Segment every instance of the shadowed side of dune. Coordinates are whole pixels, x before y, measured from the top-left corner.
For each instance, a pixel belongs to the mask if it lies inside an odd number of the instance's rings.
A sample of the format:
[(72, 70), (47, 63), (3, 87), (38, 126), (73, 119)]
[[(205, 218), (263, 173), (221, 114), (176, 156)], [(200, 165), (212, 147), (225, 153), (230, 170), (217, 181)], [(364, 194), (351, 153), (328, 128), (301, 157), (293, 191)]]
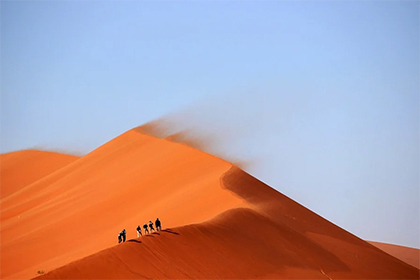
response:
[[(370, 278), (418, 278), (420, 275), (418, 270), (402, 261), (383, 252), (376, 247), (348, 232), (325, 219), (255, 178), (237, 167), (233, 167), (221, 177), (221, 182), (224, 187), (254, 206), (254, 209), (274, 222), (288, 227), (293, 230), (298, 234), (304, 235), (307, 239), (304, 244), (308, 246), (309, 240), (330, 253), (343, 262), (351, 270)], [(334, 275), (341, 278), (341, 272)], [(388, 270), (392, 271), (389, 273), (383, 273)], [(328, 266), (324, 269), (329, 270)]]
[(371, 247), (369, 244), (349, 233), (301, 205), (295, 201), (275, 190), (244, 171), (236, 167), (233, 167), (221, 177), (221, 182), (222, 186), (253, 205), (262, 213), (263, 213), (275, 221), (280, 222), (289, 226), (302, 233), (312, 232), (314, 233), (331, 235), (355, 244), (361, 244)]

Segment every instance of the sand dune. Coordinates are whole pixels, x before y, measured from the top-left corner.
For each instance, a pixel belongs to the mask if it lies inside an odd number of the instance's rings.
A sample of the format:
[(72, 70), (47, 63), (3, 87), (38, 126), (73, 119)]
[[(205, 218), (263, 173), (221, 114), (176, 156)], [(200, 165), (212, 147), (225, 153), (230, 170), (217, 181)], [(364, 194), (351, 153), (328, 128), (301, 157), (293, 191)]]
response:
[(78, 157), (69, 155), (52, 152), (32, 150), (23, 150), (25, 151), (20, 151), (3, 154), (0, 155), (0, 178), (1, 182), (0, 195), (2, 199), (30, 184), (61, 168), (62, 167), (76, 160)]
[[(1, 279), (34, 278), (38, 269), (47, 271), (46, 278), (273, 278), (419, 278), (419, 270), (391, 256), (331, 223), (225, 161), (182, 144), (148, 135), (141, 129), (133, 129), (112, 140), (89, 154), (63, 167), (57, 171), (2, 199)], [(135, 227), (157, 217), (161, 219), (164, 227), (173, 230), (136, 239)], [(127, 229), (129, 242), (117, 245), (117, 234), (123, 228)]]
[(142, 134), (135, 130), (130, 130), (89, 154), (28, 186), (20, 192), (9, 196), (2, 200), (1, 211), (2, 215), (1, 242), (2, 267), (1, 278), (28, 278), (36, 276), (36, 272), (41, 269), (47, 271), (116, 244), (118, 232), (124, 228), (128, 230), (128, 238), (135, 238), (135, 226), (160, 216), (166, 225), (171, 227), (204, 221), (226, 210), (236, 207), (243, 206), (247, 203), (220, 187), (220, 175), (227, 171), (231, 165), (212, 156), (182, 145)]
[[(320, 279), (378, 278), (382, 279), (399, 278), (418, 278), (418, 270), (398, 261), (366, 243), (346, 245), (350, 251), (340, 249), (344, 257), (340, 258), (307, 237), (282, 224), (277, 223), (249, 208), (238, 208), (225, 212), (208, 222), (171, 229), (136, 239), (132, 239), (125, 243), (72, 263), (38, 278), (41, 279), (95, 279), (99, 278), (118, 279), (159, 279), (163, 278), (180, 279), (212, 279), (216, 278), (243, 279)], [(354, 255), (352, 249), (359, 254)]]
[(369, 244), (370, 243), (385, 252), (411, 265), (419, 269), (420, 269), (420, 249), (407, 247), (403, 246), (378, 242), (369, 241)]

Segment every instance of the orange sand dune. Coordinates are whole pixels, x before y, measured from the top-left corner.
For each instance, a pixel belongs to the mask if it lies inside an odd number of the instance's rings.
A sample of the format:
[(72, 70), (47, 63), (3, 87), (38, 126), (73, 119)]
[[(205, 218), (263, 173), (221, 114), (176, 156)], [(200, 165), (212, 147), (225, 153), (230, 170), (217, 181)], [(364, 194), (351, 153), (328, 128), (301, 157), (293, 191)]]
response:
[(1, 209), (1, 279), (35, 277), (38, 270), (50, 270), (116, 244), (118, 232), (126, 227), (129, 239), (134, 237), (137, 225), (159, 217), (164, 221), (164, 225), (171, 227), (205, 221), (226, 210), (247, 205), (244, 201), (220, 187), (220, 175), (230, 169), (230, 164), (219, 159), (186, 146), (142, 134), (135, 130), (130, 130), (87, 155), (2, 200)]
[(407, 247), (403, 246), (378, 242), (368, 241), (370, 243), (385, 252), (411, 265), (419, 269), (420, 269), (420, 249)]
[[(163, 278), (180, 279), (207, 279), (214, 278), (245, 279), (309, 279), (390, 278), (417, 278), (419, 271), (401, 262), (363, 241), (348, 244), (339, 250), (335, 249), (334, 253), (324, 248), (303, 234), (283, 224), (275, 222), (251, 209), (237, 208), (226, 212), (207, 222), (166, 230), (129, 241), (67, 265), (38, 278), (41, 279), (95, 279), (99, 278), (118, 279), (159, 279)], [(337, 257), (336, 251), (341, 251), (342, 258)]]
[(25, 151), (20, 151), (3, 154), (0, 155), (0, 191), (0, 196), (2, 199), (28, 185), (72, 162), (76, 160), (79, 157), (52, 152), (32, 150), (23, 150)]
[[(83, 157), (2, 200), (1, 209), (1, 278), (8, 279), (35, 277), (38, 270), (52, 271), (44, 277), (58, 278), (251, 278), (419, 278), (419, 270), (391, 256), (331, 223), (225, 161), (182, 144), (144, 134), (141, 129), (134, 129), (123, 134)], [(116, 246), (118, 232), (126, 227), (128, 240), (136, 237), (135, 227), (157, 217), (162, 220), (164, 228), (173, 228), (178, 234), (164, 232)]]

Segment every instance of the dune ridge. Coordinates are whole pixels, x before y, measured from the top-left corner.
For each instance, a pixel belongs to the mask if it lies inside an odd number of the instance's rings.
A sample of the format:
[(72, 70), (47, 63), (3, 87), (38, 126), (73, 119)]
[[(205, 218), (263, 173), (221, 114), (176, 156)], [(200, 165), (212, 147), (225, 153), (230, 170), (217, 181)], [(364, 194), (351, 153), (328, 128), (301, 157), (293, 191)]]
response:
[(139, 238), (131, 239), (127, 242), (102, 251), (57, 269), (36, 279), (96, 279), (100, 278), (113, 279), (260, 279), (415, 279), (419, 276), (418, 270), (386, 254), (374, 247), (362, 243), (353, 247), (361, 254), (356, 256), (345, 253), (346, 257), (340, 259), (337, 255), (286, 226), (279, 224), (249, 208), (235, 208), (224, 212), (206, 222), (168, 229)]
[(0, 193), (1, 200), (2, 199), (14, 193), (24, 187), (69, 164), (80, 157), (70, 155), (53, 152), (33, 150), (22, 150), (24, 151), (19, 151), (2, 154), (0, 156), (0, 186), (1, 184)]
[[(276, 279), (293, 278), (319, 279), (338, 278), (362, 278), (415, 279), (419, 277), (419, 270), (384, 252), (333, 224), (228, 162), (168, 138), (157, 138), (137, 128), (126, 132), (88, 154), (35, 182), (2, 200), (1, 279), (34, 278), (38, 269), (47, 271), (41, 278), (93, 279), (106, 278), (142, 279), (147, 278), (246, 278)], [(162, 220), (164, 229), (173, 229), (136, 239), (135, 227), (157, 217)], [(128, 242), (116, 246), (118, 231), (127, 228)]]
[(389, 244), (381, 242), (367, 241), (371, 244), (385, 252), (419, 269), (420, 269), (420, 249), (403, 246), (393, 244)]

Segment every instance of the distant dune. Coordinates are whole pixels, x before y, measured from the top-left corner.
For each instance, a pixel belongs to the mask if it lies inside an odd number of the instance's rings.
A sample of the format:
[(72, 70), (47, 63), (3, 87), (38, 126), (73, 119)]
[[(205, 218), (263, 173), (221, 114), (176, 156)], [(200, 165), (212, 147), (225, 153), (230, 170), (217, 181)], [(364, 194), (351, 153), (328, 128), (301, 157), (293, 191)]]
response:
[(378, 242), (369, 241), (369, 243), (370, 243), (375, 246), (387, 253), (413, 266), (419, 269), (420, 269), (420, 249), (407, 247), (403, 246)]
[[(90, 153), (31, 183), (18, 191), (1, 199), (1, 279), (34, 278), (39, 270), (48, 272), (40, 278), (92, 279), (105, 278), (230, 278), (309, 278), (314, 279), (357, 278), (418, 279), (420, 271), (338, 227), (229, 163), (183, 144), (145, 134), (141, 128), (128, 131)], [(165, 231), (136, 239), (135, 227), (157, 217), (161, 218)], [(124, 227), (127, 231), (129, 242), (117, 245), (117, 235)]]
[(24, 187), (36, 181), (78, 159), (78, 157), (69, 155), (52, 152), (32, 150), (23, 150), (25, 151), (20, 151), (3, 154), (0, 155), (0, 173), (1, 191), (0, 195), (2, 199), (10, 195)]

